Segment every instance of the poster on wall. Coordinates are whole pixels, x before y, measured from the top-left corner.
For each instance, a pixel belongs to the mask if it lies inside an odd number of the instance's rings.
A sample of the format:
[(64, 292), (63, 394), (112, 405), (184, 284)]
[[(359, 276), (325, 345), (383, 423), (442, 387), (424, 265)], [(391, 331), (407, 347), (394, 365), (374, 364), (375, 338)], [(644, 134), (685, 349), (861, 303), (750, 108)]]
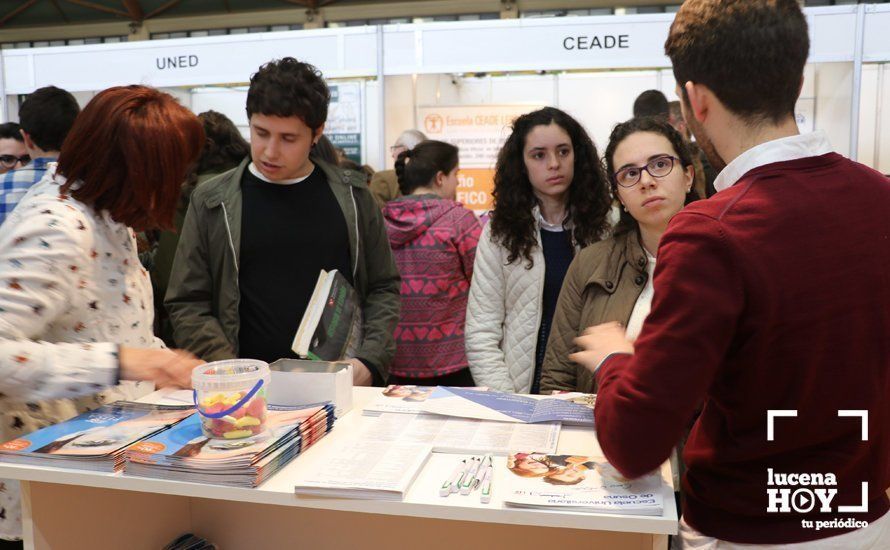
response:
[(362, 131), (362, 93), (361, 82), (346, 82), (329, 85), (331, 96), (328, 115), (324, 133), (336, 148), (340, 148), (345, 152), (346, 157), (358, 164), (362, 164), (362, 145), (361, 141)]
[(540, 105), (456, 105), (452, 106), (427, 106), (418, 108), (418, 125), (430, 139), (451, 143), (459, 148), (460, 170), (457, 200), (480, 214), (491, 209), (494, 171), (498, 152), (510, 133), (510, 126), (515, 118), (525, 113), (538, 109)]

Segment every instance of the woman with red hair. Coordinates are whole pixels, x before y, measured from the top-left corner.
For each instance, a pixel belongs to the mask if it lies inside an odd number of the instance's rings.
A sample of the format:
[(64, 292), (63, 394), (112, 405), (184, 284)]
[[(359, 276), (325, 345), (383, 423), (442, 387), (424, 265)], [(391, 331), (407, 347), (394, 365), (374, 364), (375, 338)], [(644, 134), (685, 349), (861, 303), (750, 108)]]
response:
[[(151, 389), (133, 381), (150, 380), (160, 387), (189, 387), (191, 370), (200, 362), (186, 353), (168, 350), (153, 335), (153, 300), (150, 280), (137, 255), (134, 231), (172, 227), (181, 184), (190, 165), (196, 161), (204, 141), (203, 127), (196, 117), (169, 95), (145, 86), (114, 87), (97, 94), (80, 114), (63, 144), (58, 164), (51, 164), (45, 177), (32, 188), (0, 228), (0, 433), (3, 441), (64, 420), (105, 402), (140, 396)], [(17, 487), (6, 481), (6, 491), (0, 494), (0, 539), (20, 538), (20, 516)]]

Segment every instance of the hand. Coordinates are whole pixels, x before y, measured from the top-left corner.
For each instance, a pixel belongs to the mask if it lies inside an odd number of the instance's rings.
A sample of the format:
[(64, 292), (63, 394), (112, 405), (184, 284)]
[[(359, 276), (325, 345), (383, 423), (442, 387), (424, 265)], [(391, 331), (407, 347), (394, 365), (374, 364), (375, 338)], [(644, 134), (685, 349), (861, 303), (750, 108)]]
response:
[(625, 328), (618, 322), (610, 322), (585, 329), (583, 334), (574, 340), (580, 351), (570, 355), (570, 359), (591, 371), (595, 370), (610, 353), (625, 353), (634, 354), (633, 344), (626, 337)]
[(153, 381), (158, 389), (170, 387), (177, 388), (191, 388), (191, 375), (194, 368), (205, 363), (188, 352), (180, 350), (131, 348), (120, 347), (120, 378), (128, 380), (144, 380)]
[(345, 360), (353, 366), (353, 386), (371, 386), (372, 384), (373, 378), (369, 369), (358, 359), (354, 358)]

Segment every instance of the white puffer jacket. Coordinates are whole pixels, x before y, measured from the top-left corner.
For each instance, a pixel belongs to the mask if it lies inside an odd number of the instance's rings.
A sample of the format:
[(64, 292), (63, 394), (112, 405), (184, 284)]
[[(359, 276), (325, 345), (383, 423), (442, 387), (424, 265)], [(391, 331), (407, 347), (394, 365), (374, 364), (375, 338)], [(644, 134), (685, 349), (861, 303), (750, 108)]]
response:
[[(474, 381), (478, 385), (505, 392), (528, 393), (532, 387), (538, 332), (541, 322), (545, 264), (543, 252), (539, 245), (532, 249), (533, 267), (527, 270), (527, 262), (524, 258), (507, 265), (508, 250), (491, 239), (491, 225), (487, 224), (478, 243), (467, 309), (465, 338), (467, 355)], [(536, 234), (540, 231), (540, 217), (536, 211), (535, 218), (538, 222)]]

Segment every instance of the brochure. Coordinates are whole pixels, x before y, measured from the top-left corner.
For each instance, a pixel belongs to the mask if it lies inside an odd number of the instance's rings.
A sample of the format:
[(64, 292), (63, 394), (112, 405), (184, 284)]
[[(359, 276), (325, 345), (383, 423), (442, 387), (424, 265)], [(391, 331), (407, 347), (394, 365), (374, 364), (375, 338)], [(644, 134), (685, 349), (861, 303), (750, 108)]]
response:
[(471, 389), (454, 387), (437, 387), (420, 406), (423, 412), (458, 417), (521, 423), (560, 422), (564, 424), (593, 426), (594, 422), (593, 410), (586, 406), (567, 400), (552, 398), (538, 399), (522, 395), (493, 391), (480, 391)]
[(661, 515), (663, 511), (663, 496), (666, 489), (658, 472), (654, 472), (633, 480), (626, 479), (602, 457), (567, 455), (554, 455), (539, 453), (515, 453), (508, 456), (504, 500), (507, 506), (558, 508), (604, 513), (643, 515)]
[(332, 449), (326, 457), (311, 471), (296, 481), (295, 490), (296, 494), (340, 497), (345, 498), (388, 500), (402, 500), (431, 453), (431, 445), (406, 442), (379, 441), (364, 436), (360, 438), (343, 441)]
[(63, 467), (108, 472), (120, 470), (123, 466), (125, 449), (133, 443), (166, 430), (194, 413), (194, 406), (175, 406), (119, 401), (80, 415), (67, 421), (44, 428), (0, 445), (0, 460), (13, 463)]
[(293, 341), (292, 349), (298, 356), (314, 360), (335, 361), (354, 356), (362, 337), (362, 322), (361, 303), (357, 293), (342, 274), (336, 270), (328, 271), (322, 270)]
[(334, 424), (333, 405), (324, 404), (305, 407), (289, 407), (270, 405), (267, 418), (267, 431), (248, 438), (228, 440), (207, 438), (202, 434), (198, 414), (193, 415), (168, 431), (153, 436), (131, 447), (126, 453), (127, 463), (125, 473), (132, 476), (151, 477), (234, 486), (253, 487), (257, 486), (330, 431)]
[(361, 428), (363, 436), (374, 440), (393, 443), (400, 442), (430, 444), (435, 452), (477, 454), (490, 453), (503, 456), (518, 448), (534, 448), (546, 452), (556, 452), (560, 429), (560, 423), (519, 424), (447, 417), (432, 415), (410, 415), (394, 413), (385, 413), (377, 417), (365, 417)]
[[(363, 410), (363, 415), (378, 415), (382, 413), (401, 413), (414, 414), (423, 413), (422, 405), (438, 386), (406, 385), (389, 385), (368, 405)], [(475, 390), (486, 391), (487, 387), (474, 387)]]

